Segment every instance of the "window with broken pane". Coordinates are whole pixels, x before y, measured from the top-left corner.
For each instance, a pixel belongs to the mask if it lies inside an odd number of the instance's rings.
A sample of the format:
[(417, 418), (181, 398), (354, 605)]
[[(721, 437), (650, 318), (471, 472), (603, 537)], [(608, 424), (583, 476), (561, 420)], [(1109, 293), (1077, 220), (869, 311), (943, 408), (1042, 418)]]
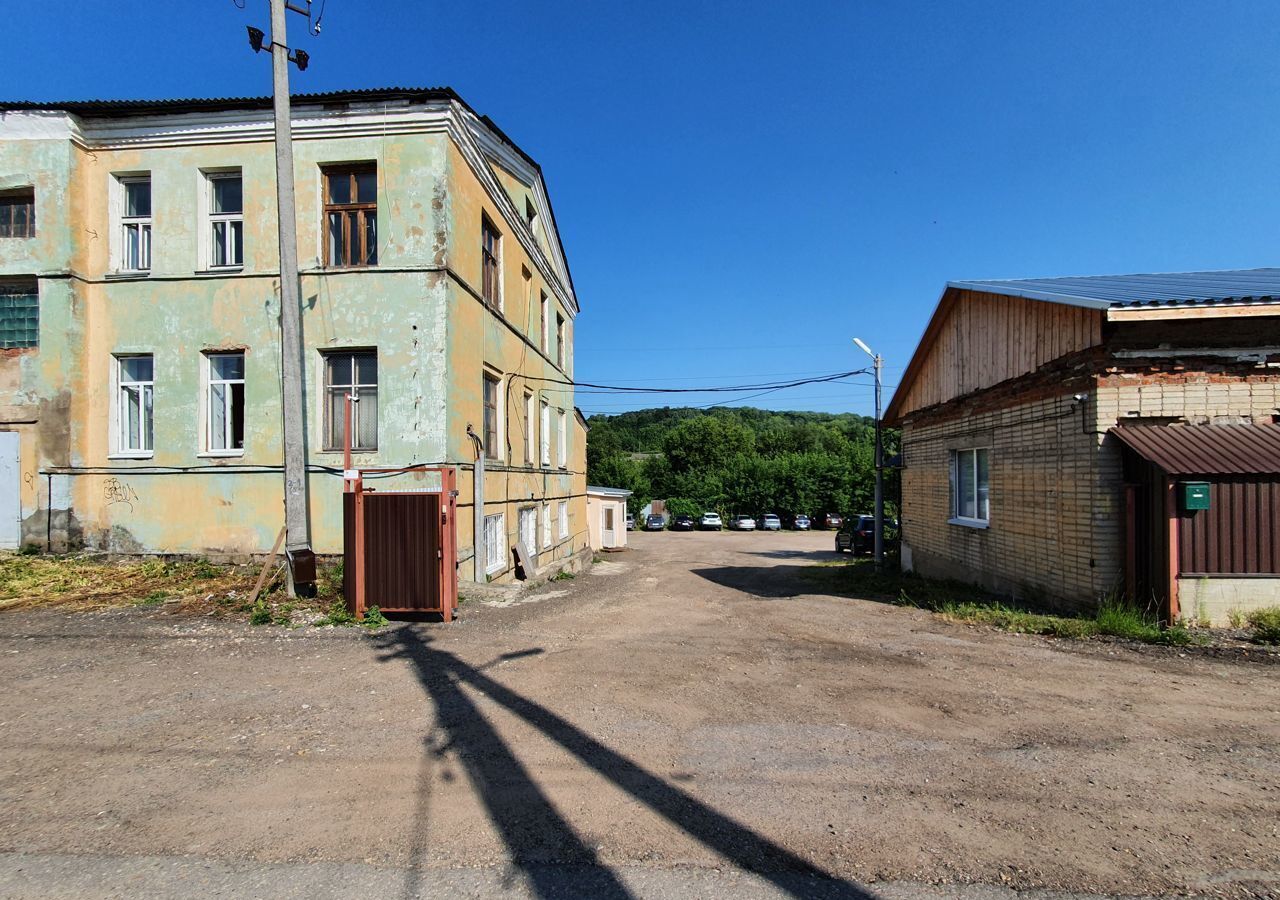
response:
[(245, 397), (245, 356), (243, 352), (207, 354), (208, 368), (208, 395), (207, 400), (208, 414), (206, 447), (209, 452), (220, 453), (242, 453), (244, 446)]

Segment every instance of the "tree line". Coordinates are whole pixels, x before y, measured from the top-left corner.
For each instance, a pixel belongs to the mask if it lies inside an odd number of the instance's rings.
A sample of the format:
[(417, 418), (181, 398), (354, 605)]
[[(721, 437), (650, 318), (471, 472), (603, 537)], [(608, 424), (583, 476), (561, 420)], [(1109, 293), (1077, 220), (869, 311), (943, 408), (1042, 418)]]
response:
[[(831, 512), (850, 515), (872, 512), (874, 489), (874, 420), (860, 415), (775, 411), (741, 407), (709, 409), (679, 408), (646, 409), (612, 416), (594, 415), (588, 421), (588, 480), (591, 484), (632, 490), (628, 510), (638, 514), (653, 498), (666, 500), (669, 514), (697, 516), (712, 509), (724, 516), (776, 513), (786, 518), (799, 514), (814, 516)], [(897, 452), (897, 433), (885, 430), (886, 456)], [(895, 486), (887, 482), (886, 498), (897, 497)]]

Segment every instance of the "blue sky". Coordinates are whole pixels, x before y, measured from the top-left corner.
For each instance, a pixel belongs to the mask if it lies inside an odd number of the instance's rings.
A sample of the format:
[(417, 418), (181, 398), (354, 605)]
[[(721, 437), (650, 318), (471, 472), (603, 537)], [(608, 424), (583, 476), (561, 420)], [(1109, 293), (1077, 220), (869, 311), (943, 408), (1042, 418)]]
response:
[[(886, 383), (895, 385), (947, 279), (1235, 268), (1275, 264), (1280, 256), (1280, 118), (1274, 114), (1280, 97), (1280, 5), (1263, 3), (1073, 2), (942, 2), (562, 4), (326, 0), (321, 36), (303, 36), (304, 19), (290, 15), (293, 42), (312, 53), (312, 68), (294, 76), (294, 90), (450, 84), (543, 165), (583, 309), (577, 325), (577, 378), (587, 382), (703, 386), (824, 374), (864, 364), (851, 339), (857, 334), (886, 356)], [(269, 93), (269, 66), (247, 48), (244, 25), (268, 26), (267, 0), (155, 2), (10, 5), (3, 15), (24, 61), (5, 70), (4, 99), (66, 99), (244, 95)], [(865, 376), (856, 383), (803, 387), (748, 401), (777, 408), (871, 412), (871, 390)], [(581, 395), (584, 412), (715, 401), (713, 394), (674, 399)]]

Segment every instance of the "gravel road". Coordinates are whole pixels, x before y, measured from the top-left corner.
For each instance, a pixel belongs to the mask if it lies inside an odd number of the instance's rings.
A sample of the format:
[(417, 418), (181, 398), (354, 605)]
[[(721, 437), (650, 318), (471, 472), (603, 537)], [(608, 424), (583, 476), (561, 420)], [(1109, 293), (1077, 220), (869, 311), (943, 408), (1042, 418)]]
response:
[(94, 613), (24, 612), (0, 616), (0, 897), (217, 896), (807, 897), (960, 898), (1131, 896), (1280, 897), (1280, 672), (1278, 668), (1111, 644), (1073, 644), (952, 624), (919, 610), (809, 593), (799, 568), (829, 557), (830, 534), (658, 534), (633, 534), (633, 546), (573, 581), (554, 583), (504, 606), (469, 601), (455, 625), (408, 623), (380, 630), (255, 628), (146, 608)]

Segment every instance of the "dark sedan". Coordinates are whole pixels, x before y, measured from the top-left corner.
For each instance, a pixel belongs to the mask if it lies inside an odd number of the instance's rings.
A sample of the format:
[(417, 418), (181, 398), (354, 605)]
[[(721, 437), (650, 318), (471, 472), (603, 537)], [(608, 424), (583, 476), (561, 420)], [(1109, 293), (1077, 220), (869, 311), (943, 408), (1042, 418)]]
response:
[(652, 514), (645, 519), (644, 531), (660, 531), (665, 529), (665, 520), (662, 515)]
[(677, 515), (674, 519), (671, 526), (671, 530), (676, 531), (694, 531), (696, 522), (693, 517), (688, 515)]

